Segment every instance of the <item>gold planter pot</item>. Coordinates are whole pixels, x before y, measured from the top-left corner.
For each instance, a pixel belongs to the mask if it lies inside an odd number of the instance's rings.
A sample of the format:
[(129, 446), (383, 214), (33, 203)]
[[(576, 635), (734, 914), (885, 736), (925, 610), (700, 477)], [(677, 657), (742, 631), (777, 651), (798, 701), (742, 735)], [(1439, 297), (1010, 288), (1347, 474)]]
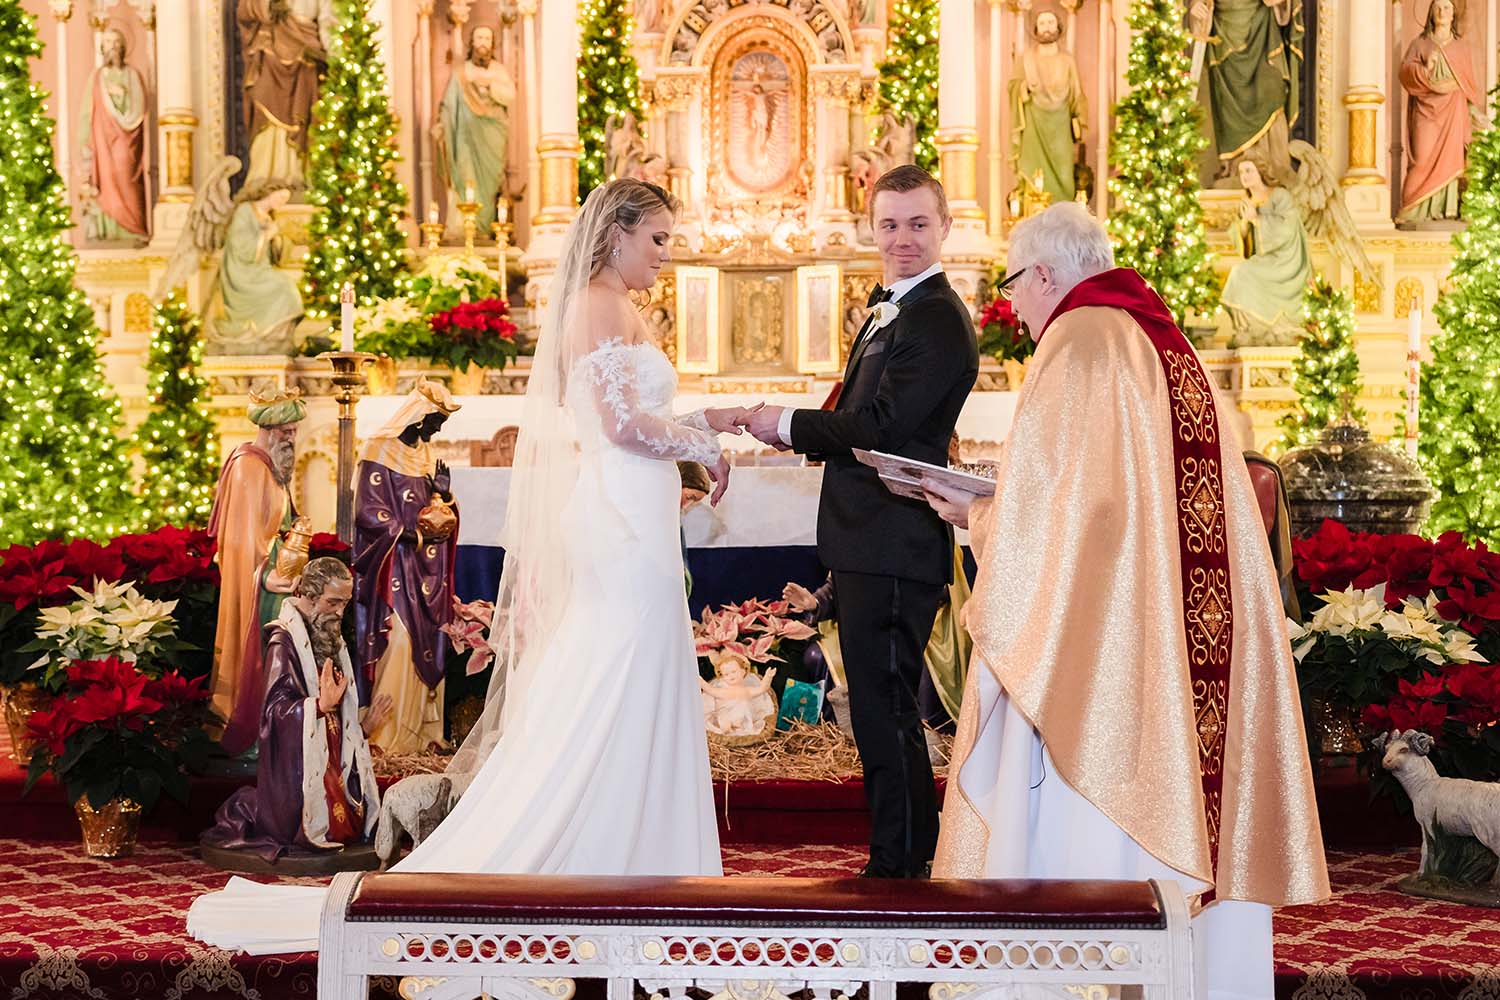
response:
[(82, 828), (85, 853), (88, 857), (112, 858), (130, 855), (133, 851), (138, 837), (141, 806), (128, 798), (114, 798), (98, 811), (92, 809), (85, 794), (77, 800), (74, 807)]
[(481, 395), (488, 370), (472, 362), (465, 369), (461, 370), (454, 369), (450, 371), (449, 382), (450, 390), (454, 396)]
[(1000, 363), (1006, 375), (1010, 391), (1019, 391), (1026, 375), (1026, 362), (1009, 359), (1005, 359)]
[(390, 395), (395, 391), (398, 378), (398, 366), (396, 360), (382, 354), (367, 366), (366, 371), (368, 391), (370, 395)]
[(14, 687), (6, 688), (3, 693), (5, 723), (9, 731), (12, 748), (11, 755), (13, 760), (23, 767), (28, 766), (38, 742), (30, 736), (28, 726), (29, 719), (35, 712), (46, 709), (54, 697), (31, 683), (24, 683)]

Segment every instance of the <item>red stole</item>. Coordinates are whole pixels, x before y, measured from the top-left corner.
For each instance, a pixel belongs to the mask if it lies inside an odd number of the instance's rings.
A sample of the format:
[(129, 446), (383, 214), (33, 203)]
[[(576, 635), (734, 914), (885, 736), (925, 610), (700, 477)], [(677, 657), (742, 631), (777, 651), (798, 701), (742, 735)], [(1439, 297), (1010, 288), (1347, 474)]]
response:
[[(1093, 306), (1123, 309), (1141, 327), (1158, 356), (1169, 390), (1177, 503), (1174, 513), (1177, 520), (1186, 642), (1211, 861), (1216, 875), (1233, 630), (1233, 617), (1218, 425), (1213, 396), (1206, 371), (1159, 296), (1131, 269), (1117, 268), (1081, 281), (1065, 296), (1043, 328), (1043, 335), (1053, 320), (1072, 309)], [(1212, 888), (1200, 898), (1205, 904), (1215, 898)]]

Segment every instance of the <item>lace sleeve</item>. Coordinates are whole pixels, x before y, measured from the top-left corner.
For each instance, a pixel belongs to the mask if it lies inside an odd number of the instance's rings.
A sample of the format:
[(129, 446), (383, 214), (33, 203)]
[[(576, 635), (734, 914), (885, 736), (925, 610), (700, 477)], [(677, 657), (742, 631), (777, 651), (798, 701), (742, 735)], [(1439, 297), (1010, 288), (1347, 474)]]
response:
[(706, 410), (700, 409), (676, 417), (676, 422), (681, 425), (711, 435), (717, 434), (709, 424), (706, 415)]
[(605, 436), (618, 447), (645, 457), (667, 460), (692, 460), (710, 466), (718, 462), (721, 452), (716, 436), (708, 427), (700, 412), (677, 419), (655, 415), (642, 407), (634, 378), (631, 349), (622, 344), (607, 344), (586, 357), (582, 364), (582, 373), (592, 394)]

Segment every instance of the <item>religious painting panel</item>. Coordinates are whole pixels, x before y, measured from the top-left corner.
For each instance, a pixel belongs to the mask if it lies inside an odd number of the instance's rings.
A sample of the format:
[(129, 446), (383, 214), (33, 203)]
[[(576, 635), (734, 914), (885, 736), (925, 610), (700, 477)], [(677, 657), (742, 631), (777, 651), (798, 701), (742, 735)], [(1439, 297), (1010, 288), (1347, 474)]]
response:
[(785, 274), (734, 273), (729, 276), (733, 303), (729, 336), (733, 371), (756, 371), (779, 370), (785, 368), (785, 354), (788, 278)]
[(785, 36), (788, 27), (764, 18), (765, 23), (738, 30), (715, 57), (711, 78), (713, 108), (709, 124), (715, 173), (726, 195), (761, 199), (790, 193), (803, 178), (810, 122), (807, 106), (806, 61), (793, 40)]
[(839, 346), (842, 312), (840, 299), (841, 269), (837, 264), (801, 266), (796, 271), (797, 291), (797, 369), (804, 373), (826, 373), (840, 371)]
[(676, 285), (676, 336), (678, 369), (684, 373), (713, 374), (719, 370), (719, 270), (713, 267), (679, 266), (675, 269)]

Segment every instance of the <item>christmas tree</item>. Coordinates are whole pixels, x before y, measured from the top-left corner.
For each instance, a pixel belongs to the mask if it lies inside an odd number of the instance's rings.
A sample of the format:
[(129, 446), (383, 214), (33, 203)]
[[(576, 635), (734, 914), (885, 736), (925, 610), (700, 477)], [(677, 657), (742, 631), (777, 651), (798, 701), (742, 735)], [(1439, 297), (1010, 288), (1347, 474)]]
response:
[(1129, 92), (1114, 108), (1115, 130), (1110, 145), (1110, 162), (1116, 174), (1108, 181), (1112, 198), (1109, 224), (1119, 266), (1133, 267), (1162, 296), (1180, 326), (1189, 312), (1208, 313), (1217, 307), (1217, 288), (1206, 243), (1199, 199), (1198, 158), (1207, 141), (1201, 130), (1202, 112), (1196, 98), (1197, 85), (1189, 74), (1189, 39), (1181, 23), (1182, 11), (1176, 0), (1134, 0), (1128, 20), (1132, 33), (1127, 72)]
[(1456, 255), (1450, 272), (1451, 290), (1440, 297), (1434, 310), (1442, 332), (1431, 341), (1431, 360), (1423, 366), (1420, 388), (1419, 456), (1438, 493), (1427, 527), (1433, 534), (1455, 529), (1472, 539), (1500, 542), (1500, 339), (1494, 332), (1495, 317), (1500, 314), (1500, 116), (1500, 88), (1491, 91), (1492, 125), (1476, 135), (1468, 151), (1467, 185), (1461, 205), (1468, 229), (1455, 234)]
[(30, 82), (30, 62), (42, 54), (33, 19), (18, 0), (0, 0), (0, 330), (4, 330), (5, 350), (0, 356), (0, 546), (68, 536), (109, 537), (130, 527), (135, 513), (128, 466), (121, 440), (119, 403), (108, 391), (100, 365), (93, 312), (74, 282), (76, 258), (64, 235), (72, 224), (53, 156), (53, 121), (44, 114), (44, 93)]
[(371, 0), (335, 0), (336, 23), (327, 71), (309, 135), (309, 200), (317, 209), (309, 228), (310, 252), (304, 268), (304, 300), (309, 317), (328, 317), (337, 311), (343, 282), (352, 281), (358, 303), (402, 295), (408, 282), (407, 237), (401, 225), (408, 197), (396, 176), (396, 124), (390, 108), (384, 67), (376, 37), (377, 24), (371, 20)]
[(1282, 417), (1278, 424), (1284, 431), (1276, 447), (1286, 449), (1311, 443), (1330, 423), (1346, 416), (1362, 421), (1365, 412), (1355, 404), (1362, 386), (1353, 340), (1354, 314), (1352, 299), (1345, 291), (1333, 287), (1320, 273), (1309, 284), (1303, 296), (1304, 329), (1299, 342), (1299, 353), (1294, 363), (1294, 389), (1298, 396), (1298, 408)]
[(581, 31), (578, 67), (578, 99), (577, 122), (582, 151), (578, 165), (578, 186), (580, 198), (607, 181), (605, 131), (611, 116), (630, 112), (639, 124), (643, 117), (636, 62), (630, 48), (631, 17), (628, 6), (618, 0), (585, 0), (580, 15)]
[(135, 439), (145, 465), (141, 493), (144, 518), (150, 528), (165, 524), (199, 527), (206, 525), (219, 469), (218, 437), (213, 419), (205, 407), (208, 380), (199, 373), (203, 352), (200, 322), (176, 291), (155, 310), (155, 326), (148, 359), (151, 412), (136, 432)]
[(891, 9), (885, 58), (878, 66), (879, 76), (876, 112), (890, 112), (896, 120), (915, 125), (914, 159), (917, 165), (935, 174), (939, 165), (934, 136), (938, 115), (939, 57), (938, 52), (939, 5), (937, 0), (896, 0)]

